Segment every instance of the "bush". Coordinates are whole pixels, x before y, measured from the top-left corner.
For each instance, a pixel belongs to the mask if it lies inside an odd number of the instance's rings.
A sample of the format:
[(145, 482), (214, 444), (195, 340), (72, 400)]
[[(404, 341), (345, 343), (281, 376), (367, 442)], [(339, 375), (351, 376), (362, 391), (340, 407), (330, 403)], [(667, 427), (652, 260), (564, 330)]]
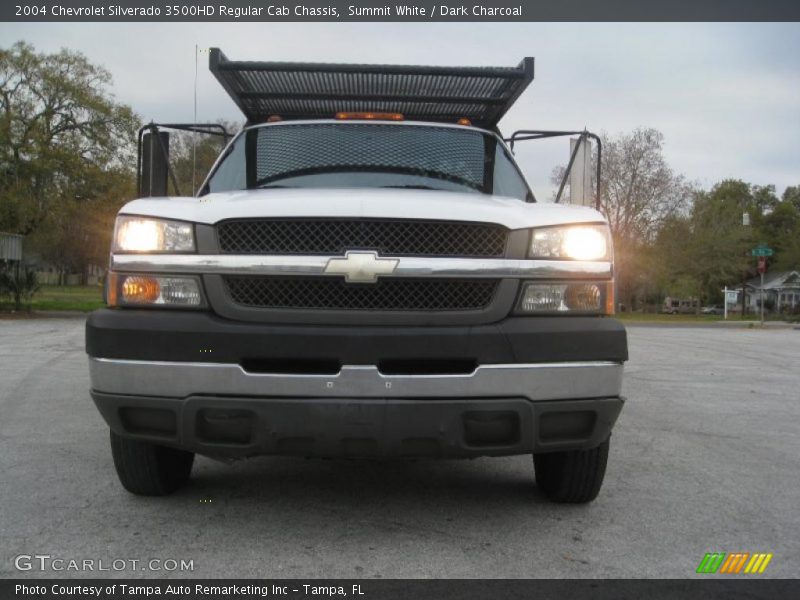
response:
[(17, 265), (7, 267), (0, 272), (0, 296), (10, 296), (13, 301), (15, 310), (20, 312), (24, 301), (30, 310), (30, 301), (34, 294), (39, 291), (40, 287), (36, 274), (33, 270), (26, 266), (15, 264)]

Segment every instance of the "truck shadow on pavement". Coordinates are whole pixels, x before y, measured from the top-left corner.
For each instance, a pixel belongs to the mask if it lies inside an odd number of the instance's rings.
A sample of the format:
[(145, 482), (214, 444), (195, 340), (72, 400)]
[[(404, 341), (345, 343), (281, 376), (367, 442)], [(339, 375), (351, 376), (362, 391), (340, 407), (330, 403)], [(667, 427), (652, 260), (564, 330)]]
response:
[(189, 486), (177, 495), (184, 497), (196, 497), (208, 504), (246, 500), (257, 504), (280, 505), (287, 507), (306, 507), (311, 502), (317, 501), (329, 504), (358, 506), (389, 503), (399, 505), (421, 501), (465, 507), (472, 505), (486, 507), (496, 503), (507, 506), (513, 504), (528, 506), (532, 503), (549, 504), (535, 484), (531, 457), (491, 458), (469, 460), (429, 460), (315, 459), (260, 457), (228, 465), (202, 458), (198, 459)]

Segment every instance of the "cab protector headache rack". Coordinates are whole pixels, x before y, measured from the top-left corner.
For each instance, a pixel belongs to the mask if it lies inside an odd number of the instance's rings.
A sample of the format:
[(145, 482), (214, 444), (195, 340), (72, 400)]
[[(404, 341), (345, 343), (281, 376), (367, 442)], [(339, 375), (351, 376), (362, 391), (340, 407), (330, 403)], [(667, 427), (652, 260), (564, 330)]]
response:
[(209, 68), (251, 124), (262, 122), (274, 114), (284, 119), (308, 119), (331, 118), (338, 112), (376, 111), (403, 114), (407, 120), (454, 122), (464, 117), (477, 126), (492, 130), (534, 78), (534, 59), (528, 56), (516, 67), (456, 67), (388, 65), (231, 61), (217, 48), (210, 48)]

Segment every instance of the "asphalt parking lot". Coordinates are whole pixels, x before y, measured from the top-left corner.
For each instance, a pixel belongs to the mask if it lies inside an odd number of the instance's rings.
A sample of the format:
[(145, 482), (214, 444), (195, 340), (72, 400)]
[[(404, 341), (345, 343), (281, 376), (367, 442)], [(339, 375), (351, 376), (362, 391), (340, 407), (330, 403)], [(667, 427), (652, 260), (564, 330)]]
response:
[(763, 577), (797, 577), (800, 555), (800, 330), (629, 327), (630, 354), (624, 390), (628, 400), (614, 433), (605, 485), (597, 501), (587, 506), (551, 505), (535, 488), (531, 457), (463, 461), (375, 462), (264, 458), (228, 465), (201, 458), (196, 462), (192, 485), (173, 496), (153, 499), (130, 496), (118, 484), (109, 453), (107, 429), (88, 396), (88, 378), (81, 318), (0, 320), (0, 576), (59, 576), (52, 571), (17, 572), (13, 558), (23, 553), (81, 560), (193, 560), (193, 572), (114, 570), (102, 576), (427, 578), (432, 577), (690, 577), (707, 551), (773, 552), (774, 557)]

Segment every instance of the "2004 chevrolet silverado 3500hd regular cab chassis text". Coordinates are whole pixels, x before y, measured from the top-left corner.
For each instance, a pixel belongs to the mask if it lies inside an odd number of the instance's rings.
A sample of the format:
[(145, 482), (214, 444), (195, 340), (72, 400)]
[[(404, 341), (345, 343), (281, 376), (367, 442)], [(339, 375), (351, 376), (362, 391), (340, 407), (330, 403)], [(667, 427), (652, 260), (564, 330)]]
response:
[[(142, 197), (122, 207), (115, 226), (106, 287), (107, 308), (90, 314), (86, 336), (93, 399), (111, 429), (111, 452), (122, 485), (133, 494), (158, 495), (172, 492), (188, 481), (195, 453), (225, 459), (265, 455), (336, 457), (471, 457), (533, 454), (537, 486), (555, 502), (586, 502), (596, 498), (604, 478), (611, 430), (624, 403), (620, 393), (627, 343), (624, 327), (613, 317), (613, 251), (607, 221), (594, 207), (536, 202), (510, 151), (515, 141), (575, 132), (518, 132), (507, 147), (496, 124), (533, 77), (532, 58), (514, 68), (430, 67), (234, 62), (212, 48), (210, 68), (246, 116), (247, 124), (227, 145), (195, 196)], [(159, 132), (153, 124), (149, 150), (139, 162), (153, 164)]]

